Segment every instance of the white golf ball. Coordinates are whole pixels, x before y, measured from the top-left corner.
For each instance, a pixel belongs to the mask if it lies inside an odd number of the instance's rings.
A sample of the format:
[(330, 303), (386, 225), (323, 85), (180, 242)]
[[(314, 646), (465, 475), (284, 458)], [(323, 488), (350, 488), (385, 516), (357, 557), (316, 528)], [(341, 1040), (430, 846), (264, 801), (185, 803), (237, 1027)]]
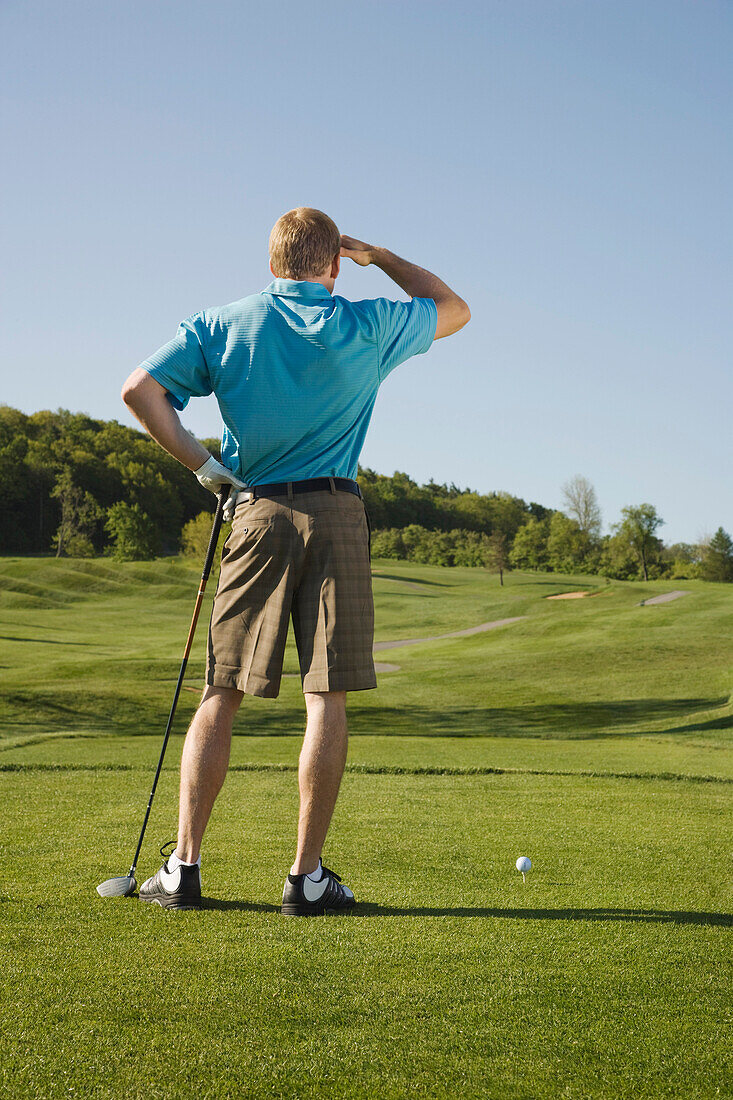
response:
[(516, 861), (516, 869), (521, 872), (524, 873), (528, 872), (532, 866), (531, 860), (525, 856), (521, 856)]

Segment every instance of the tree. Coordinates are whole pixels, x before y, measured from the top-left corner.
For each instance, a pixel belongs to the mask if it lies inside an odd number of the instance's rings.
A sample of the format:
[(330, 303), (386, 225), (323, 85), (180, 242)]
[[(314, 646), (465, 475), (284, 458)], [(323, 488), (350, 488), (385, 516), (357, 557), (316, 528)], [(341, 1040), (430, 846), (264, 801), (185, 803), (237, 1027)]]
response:
[(692, 544), (680, 542), (663, 548), (663, 559), (667, 564), (669, 571), (669, 576), (674, 579), (696, 579), (701, 577), (702, 569), (703, 547), (698, 544)]
[(500, 531), (496, 531), (488, 537), (489, 549), (489, 567), (494, 571), (499, 573), (500, 581), (500, 585), (503, 586), (503, 578), (504, 570), (509, 568), (509, 563), (508, 540), (506, 534)]
[(662, 548), (661, 542), (656, 536), (656, 530), (665, 523), (652, 504), (646, 503), (638, 506), (630, 506), (622, 508), (622, 522), (613, 528), (621, 540), (626, 543), (638, 559), (645, 582), (649, 580), (649, 563), (659, 559)]
[(720, 526), (704, 548), (702, 567), (702, 575), (703, 579), (712, 581), (733, 582), (733, 538)]
[(590, 549), (590, 540), (588, 535), (580, 526), (576, 520), (559, 511), (553, 514), (550, 524), (547, 546), (550, 567), (553, 571), (563, 573), (572, 573), (584, 568), (587, 555)]
[(56, 479), (55, 485), (50, 495), (59, 501), (61, 509), (61, 519), (53, 540), (56, 550), (56, 558), (66, 554), (78, 557), (89, 557), (95, 554), (92, 538), (97, 521), (100, 517), (100, 509), (93, 497), (75, 484), (70, 469), (66, 466)]
[(581, 531), (585, 533), (591, 541), (599, 540), (601, 532), (601, 513), (593, 485), (584, 476), (576, 475), (562, 486), (563, 499), (567, 514), (576, 521)]
[(531, 517), (527, 523), (519, 528), (514, 540), (510, 554), (510, 563), (514, 568), (540, 571), (548, 568), (548, 553), (549, 519), (545, 518), (541, 519)]
[(154, 524), (137, 504), (130, 505), (124, 502), (117, 502), (107, 510), (106, 528), (113, 541), (113, 558), (123, 561), (149, 560), (155, 557), (159, 547), (158, 534)]
[[(208, 512), (202, 512), (184, 525), (181, 534), (181, 550), (183, 555), (202, 562), (207, 552), (212, 530), (212, 514)], [(223, 544), (231, 529), (230, 524), (223, 524), (217, 546), (217, 556), (220, 557)]]

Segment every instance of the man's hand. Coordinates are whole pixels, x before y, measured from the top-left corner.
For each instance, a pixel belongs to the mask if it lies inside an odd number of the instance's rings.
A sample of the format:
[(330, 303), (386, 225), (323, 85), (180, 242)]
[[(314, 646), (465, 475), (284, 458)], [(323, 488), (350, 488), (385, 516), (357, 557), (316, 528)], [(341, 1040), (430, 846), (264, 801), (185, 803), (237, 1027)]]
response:
[(435, 340), (458, 332), (470, 319), (470, 311), (465, 301), (441, 280), (430, 272), (397, 256), (385, 248), (370, 245), (342, 234), (340, 256), (350, 258), (360, 266), (368, 266), (373, 264), (381, 269), (411, 297), (432, 298), (435, 302), (438, 315)]
[(356, 239), (342, 234), (340, 240), (341, 241), (340, 256), (351, 259), (360, 266), (369, 266), (373, 261), (373, 257), (374, 247)]
[(201, 485), (216, 495), (224, 483), (236, 486), (238, 490), (246, 488), (245, 484), (210, 454), (206, 461), (197, 469), (193, 471)]
[(202, 486), (217, 495), (223, 485), (227, 484), (233, 486), (224, 507), (224, 518), (228, 521), (232, 519), (236, 506), (236, 499), (238, 492), (247, 486), (210, 454), (205, 463), (199, 468), (193, 472)]

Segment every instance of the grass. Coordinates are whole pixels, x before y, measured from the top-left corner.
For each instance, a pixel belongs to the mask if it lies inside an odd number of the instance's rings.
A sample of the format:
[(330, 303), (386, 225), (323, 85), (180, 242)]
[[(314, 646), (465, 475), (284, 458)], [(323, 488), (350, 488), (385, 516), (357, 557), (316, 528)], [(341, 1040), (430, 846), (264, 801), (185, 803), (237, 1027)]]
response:
[[(350, 761), (325, 856), (358, 893), (358, 916), (309, 922), (282, 919), (276, 908), (292, 848), (297, 795), (294, 775), (303, 710), (298, 678), (286, 678), (277, 703), (246, 700), (238, 722), (230, 773), (207, 834), (203, 875), (210, 906), (204, 913), (167, 913), (127, 899), (101, 901), (93, 890), (99, 880), (128, 871), (195, 595), (197, 570), (177, 561), (118, 567), (108, 563), (5, 559), (0, 564), (0, 682), (4, 707), (0, 759), (2, 1001), (5, 1019), (0, 1047), (0, 1089), (10, 1097), (274, 1097), (702, 1098), (732, 1095), (729, 1059), (731, 924), (727, 846), (733, 775), (730, 696), (732, 587), (684, 582), (690, 594), (673, 603), (640, 609), (639, 601), (677, 585), (605, 583), (597, 578), (511, 574), (504, 589), (485, 572), (375, 562), (378, 639), (424, 637), (516, 615), (523, 621), (488, 633), (385, 652), (401, 671), (379, 675), (380, 691), (352, 696)], [(181, 714), (154, 806), (140, 870), (149, 875), (175, 820), (176, 768), (187, 713)], [(547, 602), (544, 596), (579, 587), (598, 593), (587, 600)], [(512, 865), (520, 853), (534, 860), (525, 886)], [(188, 686), (203, 679), (201, 636)]]

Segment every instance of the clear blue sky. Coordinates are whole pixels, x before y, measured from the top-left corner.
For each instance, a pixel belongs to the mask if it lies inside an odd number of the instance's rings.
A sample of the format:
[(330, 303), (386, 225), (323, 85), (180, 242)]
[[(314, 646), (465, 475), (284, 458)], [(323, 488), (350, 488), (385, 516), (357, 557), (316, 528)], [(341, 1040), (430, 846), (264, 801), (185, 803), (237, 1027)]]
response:
[[(277, 216), (297, 204), (323, 207), (347, 233), (388, 247), (438, 273), (468, 300), (474, 316), (467, 329), (396, 371), (382, 389), (362, 461), (378, 470), (510, 493), (559, 507), (562, 483), (577, 472), (591, 478), (609, 525), (623, 505), (651, 501), (666, 520), (665, 541), (692, 541), (722, 525), (733, 534), (731, 383), (733, 4), (700, 0), (505, 0), (342, 3), (155, 2), (5, 2), (0, 9), (4, 59), (2, 120), (4, 253), (1, 400), (26, 411), (60, 407), (132, 423), (119, 399), (120, 384), (132, 368), (173, 335), (182, 317), (261, 289), (269, 280), (266, 239)], [(349, 297), (403, 296), (381, 272), (346, 265), (336, 291)], [(200, 436), (219, 434), (218, 409), (209, 399), (192, 403), (184, 422)]]

